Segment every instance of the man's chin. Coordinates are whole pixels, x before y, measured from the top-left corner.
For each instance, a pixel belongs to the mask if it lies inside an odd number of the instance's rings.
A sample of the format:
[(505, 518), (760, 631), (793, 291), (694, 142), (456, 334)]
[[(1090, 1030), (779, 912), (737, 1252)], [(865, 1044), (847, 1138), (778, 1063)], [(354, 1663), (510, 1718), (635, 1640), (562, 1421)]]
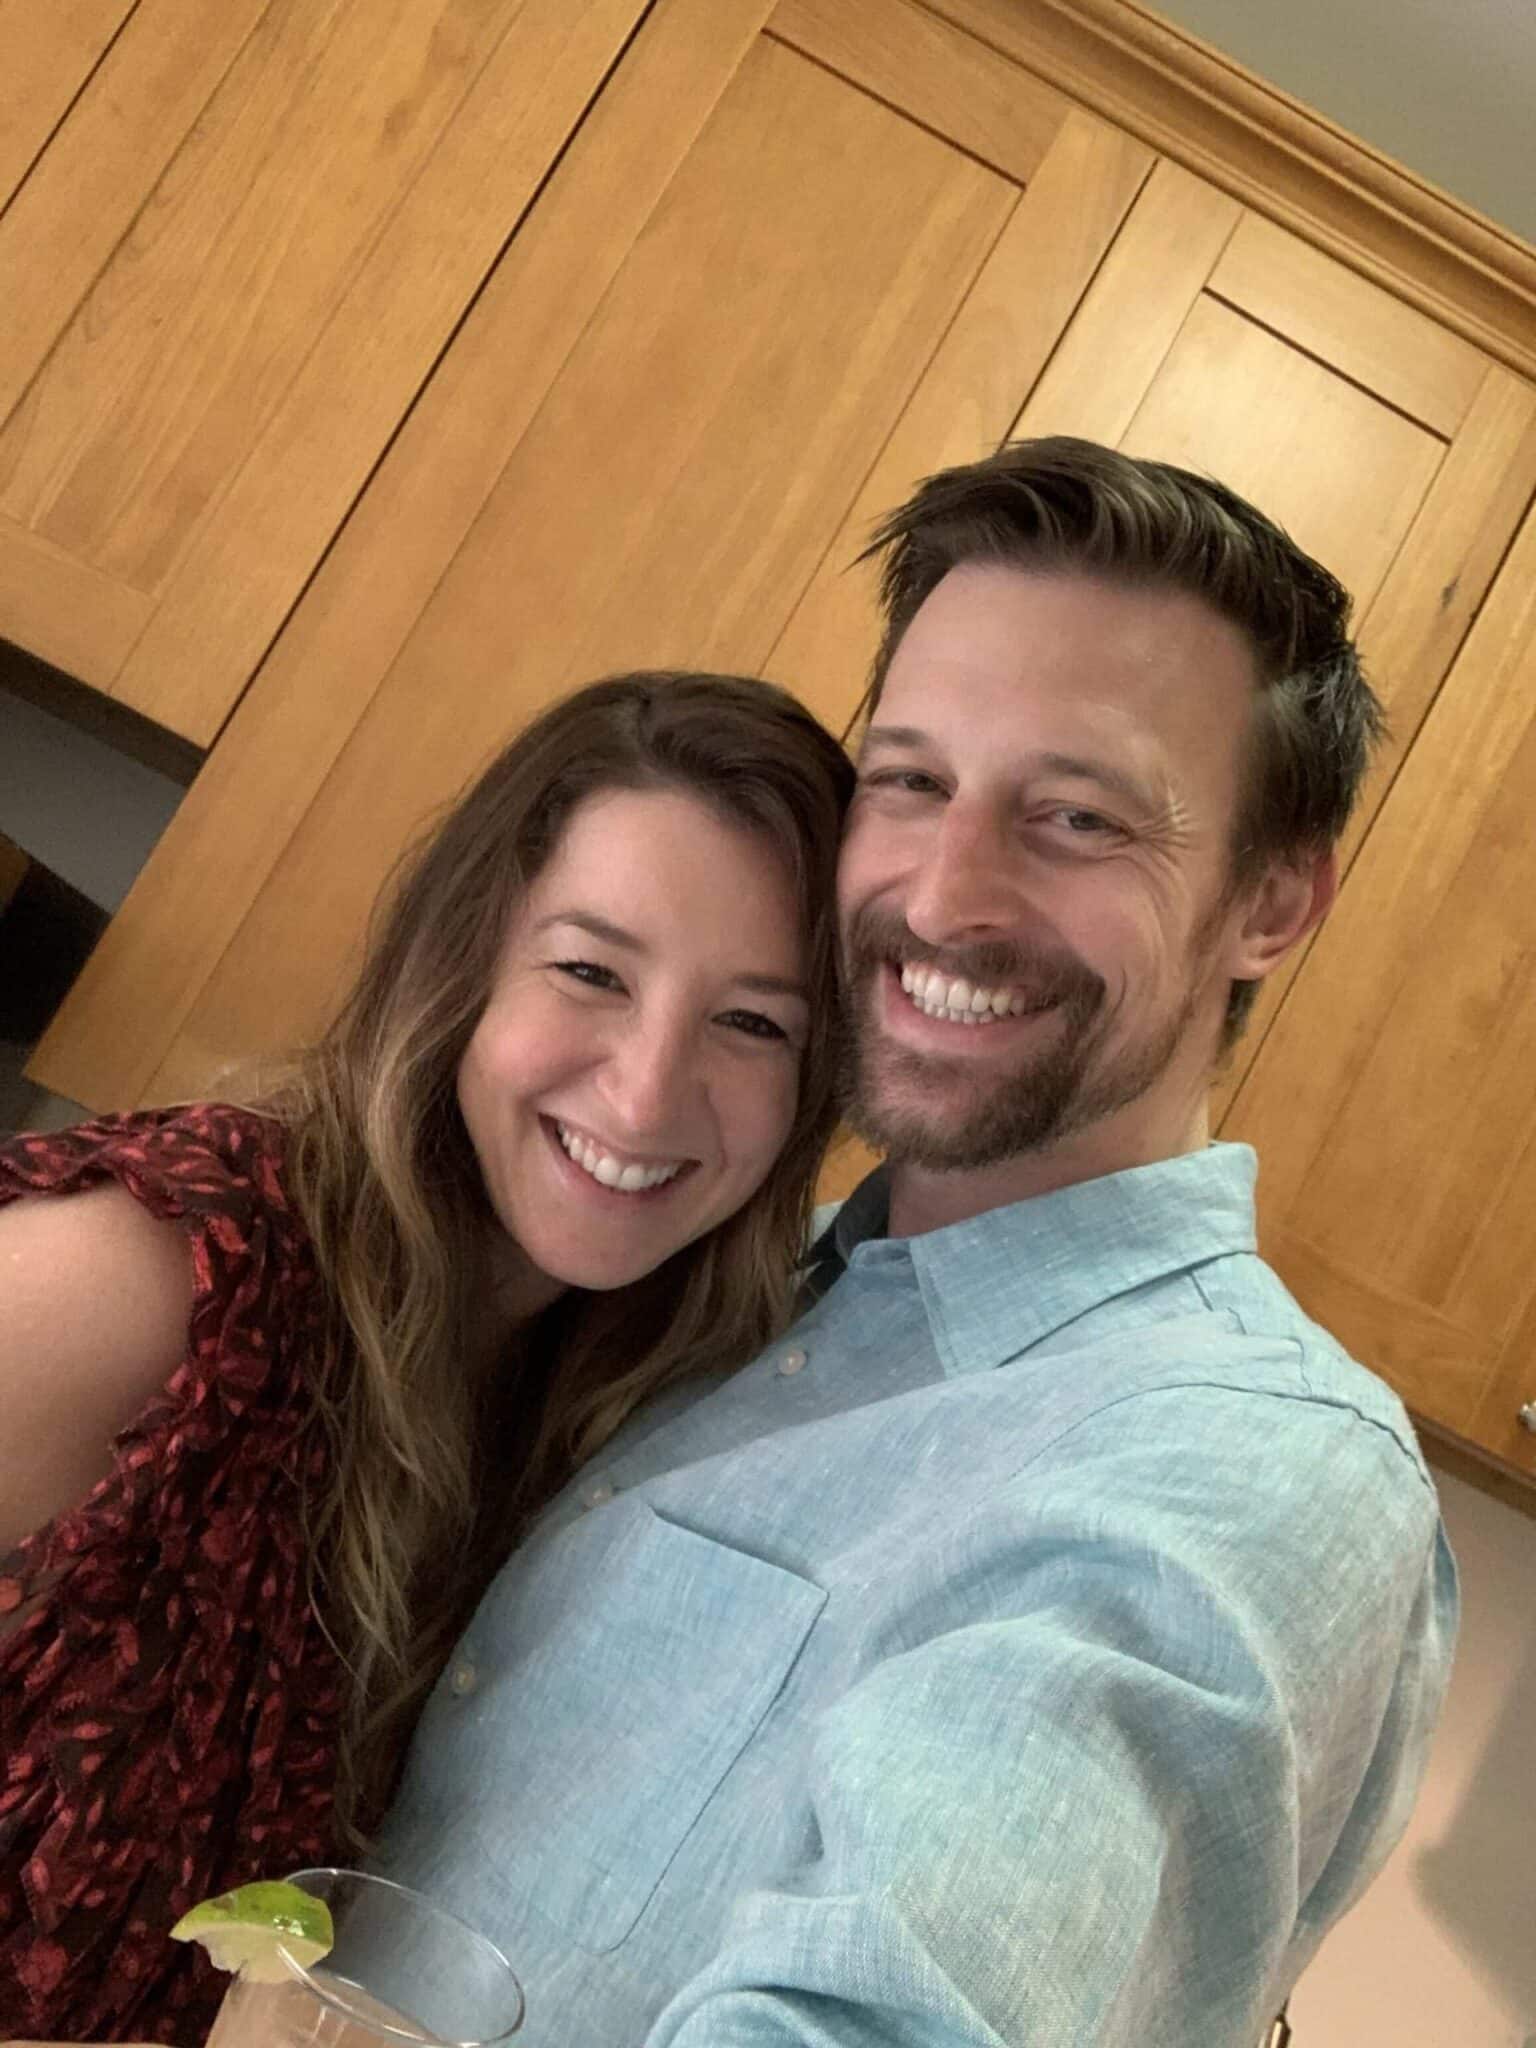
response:
[(932, 1171), (965, 1171), (997, 1162), (998, 1133), (994, 1090), (965, 1085), (945, 1061), (935, 1060), (936, 1073), (922, 1076), (905, 1075), (902, 1083), (863, 1090), (847, 1112), (846, 1121), (857, 1136), (894, 1165), (917, 1167)]

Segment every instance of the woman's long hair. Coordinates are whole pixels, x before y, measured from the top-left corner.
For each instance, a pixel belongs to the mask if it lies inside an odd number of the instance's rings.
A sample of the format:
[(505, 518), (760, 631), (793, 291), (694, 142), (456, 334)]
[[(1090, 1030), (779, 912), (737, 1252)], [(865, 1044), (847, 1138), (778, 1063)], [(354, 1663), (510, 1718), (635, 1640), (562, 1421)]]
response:
[[(331, 1447), (328, 1482), (306, 1509), (318, 1611), (352, 1674), (339, 1760), (338, 1819), (355, 1846), (387, 1795), (410, 1727), (456, 1638), (522, 1525), (648, 1394), (697, 1370), (729, 1370), (756, 1353), (789, 1319), (794, 1262), (805, 1236), (818, 1166), (836, 1121), (834, 862), (853, 771), (841, 748), (790, 695), (764, 682), (722, 676), (647, 671), (597, 682), (548, 710), (506, 748), (406, 862), (375, 920), (364, 965), (336, 1021), (268, 1100), (288, 1127), (291, 1190), (315, 1246), (329, 1313), (327, 1368), (315, 1395)], [(457, 1067), (488, 998), (510, 923), (576, 807), (604, 790), (657, 788), (689, 792), (755, 835), (791, 870), (807, 944), (811, 1023), (793, 1132), (764, 1184), (739, 1213), (638, 1282), (610, 1294), (572, 1291), (489, 1360), (484, 1340), (491, 1211), (456, 1098)]]

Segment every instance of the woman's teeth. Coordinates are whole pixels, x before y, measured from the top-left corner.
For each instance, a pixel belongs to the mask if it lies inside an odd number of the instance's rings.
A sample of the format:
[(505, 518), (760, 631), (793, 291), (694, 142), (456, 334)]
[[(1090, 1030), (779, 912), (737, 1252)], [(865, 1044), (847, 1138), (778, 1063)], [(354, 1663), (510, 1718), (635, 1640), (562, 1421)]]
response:
[(903, 965), (900, 971), (901, 986), (918, 1009), (928, 1016), (969, 1025), (994, 1023), (1000, 1016), (1023, 1014), (1029, 1007), (1027, 996), (1014, 988), (992, 988), (939, 974), (923, 966)]
[(622, 1192), (636, 1192), (662, 1185), (680, 1172), (684, 1162), (646, 1164), (637, 1162), (623, 1163), (584, 1136), (557, 1121), (555, 1126), (561, 1146), (574, 1161), (603, 1186)]

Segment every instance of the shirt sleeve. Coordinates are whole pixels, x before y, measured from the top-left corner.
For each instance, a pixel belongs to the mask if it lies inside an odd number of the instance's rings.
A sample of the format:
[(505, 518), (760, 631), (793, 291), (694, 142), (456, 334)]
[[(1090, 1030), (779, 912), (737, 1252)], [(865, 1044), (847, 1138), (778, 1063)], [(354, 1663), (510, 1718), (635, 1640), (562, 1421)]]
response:
[(722, 1949), (657, 2019), (648, 2048), (931, 2048), (937, 2043), (1100, 2048), (1253, 2048), (1316, 1940), (1372, 1876), (1405, 1824), (1445, 1682), (1455, 1621), (1455, 1577), (1426, 1475), (1388, 1429), (1342, 1405), (1224, 1388), (1139, 1393), (1079, 1424), (973, 1515), (907, 1609), (904, 1636), (813, 1729), (808, 1764), (815, 1848), (781, 1886), (736, 1900)]

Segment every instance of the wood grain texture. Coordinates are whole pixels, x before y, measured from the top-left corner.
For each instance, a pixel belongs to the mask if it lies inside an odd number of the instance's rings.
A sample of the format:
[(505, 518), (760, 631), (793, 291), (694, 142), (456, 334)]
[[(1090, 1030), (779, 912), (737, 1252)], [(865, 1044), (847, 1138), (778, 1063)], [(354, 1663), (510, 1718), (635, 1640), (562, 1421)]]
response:
[(873, 466), (863, 479), (831, 545), (768, 657), (769, 672), (785, 677), (826, 723), (840, 729), (862, 690), (877, 639), (876, 571), (856, 561), (879, 517), (904, 500), (920, 477), (953, 464), (976, 460), (1001, 443), (1109, 248), (1151, 164), (1143, 147), (1085, 115), (1071, 116), (1002, 232)]
[(1208, 290), (1386, 402), (1448, 440), (1460, 428), (1485, 378), (1488, 359), (1464, 340), (1276, 224), (1250, 212), (1227, 245), (1208, 282)]
[[(616, 668), (676, 663), (756, 671), (839, 522), (849, 475), (863, 473), (974, 279), (1015, 200), (1008, 183), (774, 41), (752, 47), (553, 386), (466, 541), (149, 1086), (155, 1096), (177, 1095), (219, 1065), (320, 1025), (353, 963), (368, 904), (399, 848), (527, 715), (575, 684)], [(275, 944), (284, 954), (283, 1017), (274, 1018), (270, 964)]]
[(224, 0), (214, 9), (203, 0), (141, 0), (6, 213), (0, 219), (0, 303), (7, 311), (0, 329), (0, 421), (7, 420), (168, 168), (246, 39), (266, 11), (268, 0)]
[[(1466, 1433), (1478, 1449), (1492, 1454), (1505, 1466), (1536, 1478), (1536, 1439), (1519, 1418), (1522, 1407), (1536, 1401), (1536, 1305), (1531, 1305), (1512, 1331), (1501, 1352)], [(1531, 1242), (1530, 1232), (1536, 1221), (1536, 1205), (1528, 1192), (1534, 1177), (1530, 1158), (1523, 1160), (1519, 1198), (1508, 1220), (1510, 1228), (1524, 1232), (1527, 1248)], [(1532, 1512), (1536, 1514), (1536, 1489), (1531, 1489)]]
[(336, 311), (360, 265), (427, 161), (515, 10), (516, 0), (489, 7), (481, 0), (272, 0), (169, 170), (62, 335), (0, 439), (0, 512), (133, 587), (156, 593)]
[(1522, 374), (1536, 374), (1536, 251), (1132, 0), (926, 0), (932, 10), (1030, 69), (1057, 88), (1335, 257)]
[[(773, 0), (665, 0), (653, 11), (596, 108), (578, 133), (523, 231), (515, 238), (141, 875), (33, 1055), (28, 1072), (58, 1092), (103, 1109), (141, 1099), (172, 1038), (266, 880), (472, 525), (568, 354), (755, 37)], [(140, 1000), (146, 981), (156, 990), (153, 1006)]]
[(137, 0), (53, 0), (45, 10), (34, 0), (0, 0), (0, 211), (6, 205), (132, 9)]
[(1012, 430), (1013, 435), (1074, 434), (1115, 446), (1120, 441), (1187, 318), (1192, 305), (1242, 215), (1233, 200), (1176, 166), (1162, 161), (1154, 167), (1060, 347), (1031, 392)]
[(146, 633), (114, 683), (114, 695), (202, 745), (212, 740), (487, 273), (634, 26), (641, 0), (529, 0), (516, 13), (431, 154), (322, 327), (272, 416), (231, 471), (177, 562)]
[[(1391, 730), (1369, 776), (1340, 849), (1340, 870), (1347, 876), (1356, 854), (1413, 743), (1536, 489), (1536, 389), (1497, 364), (1487, 371), (1483, 385), (1372, 605), (1361, 615), (1356, 637), (1367, 673), (1386, 706)], [(1221, 1131), (1236, 1093), (1281, 1011), (1288, 991), (1307, 959), (1314, 941), (1296, 951), (1265, 985), (1244, 1039), (1212, 1095), (1212, 1125)]]
[(978, 42), (961, 35), (908, 0), (780, 0), (767, 24), (770, 33), (1017, 182), (1026, 184), (1043, 161), (1072, 105), (1062, 94)]
[(1128, 454), (1169, 461), (1199, 473), (1215, 475), (1280, 523), (1368, 606), (1426, 497), (1443, 456), (1443, 445), (1430, 433), (1273, 334), (1203, 294), (1196, 301), (1119, 443)]
[[(1529, 816), (1536, 801), (1536, 513), (1528, 518), (1357, 859), (1349, 883), (1234, 1105), (1227, 1129), (1258, 1144), (1263, 1155), (1266, 1211), (1276, 1227), (1326, 1253), (1341, 1277), (1322, 1289), (1314, 1310), (1333, 1327), (1332, 1297), (1389, 1300), (1423, 1315), (1422, 1341), (1408, 1319), (1393, 1325), (1394, 1372), (1442, 1389), (1412, 1395), (1432, 1416), (1466, 1437), (1479, 1433), (1505, 1461), (1536, 1473), (1536, 1438), (1520, 1443), (1497, 1408), (1523, 1370), (1522, 1336), (1536, 1303), (1536, 1263), (1529, 1253), (1536, 1219), (1536, 1101), (1528, 1082), (1536, 1057), (1536, 892), (1531, 889)], [(1453, 1372), (1442, 1356), (1445, 1327), (1464, 1332), (1464, 1363)]]
[(114, 674), (147, 621), (151, 601), (44, 540), (0, 518), (0, 629), (5, 637), (78, 680), (100, 686)]

